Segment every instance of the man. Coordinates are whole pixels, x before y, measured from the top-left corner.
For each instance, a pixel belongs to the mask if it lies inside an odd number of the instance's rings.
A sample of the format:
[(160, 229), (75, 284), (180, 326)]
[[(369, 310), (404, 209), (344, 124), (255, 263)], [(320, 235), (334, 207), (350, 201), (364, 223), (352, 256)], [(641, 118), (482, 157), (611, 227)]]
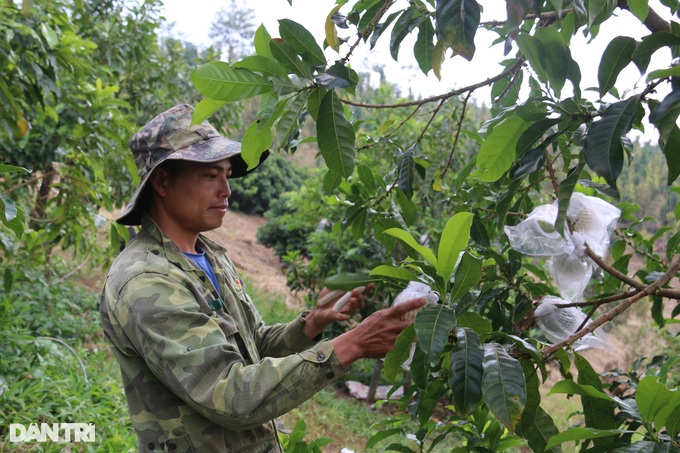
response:
[(318, 341), (329, 323), (345, 320), (363, 306), (363, 293), (354, 289), (350, 302), (342, 312), (334, 312), (331, 304), (311, 310), (287, 324), (265, 325), (246, 291), (245, 286), (223, 248), (204, 237), (201, 233), (221, 226), (230, 194), (229, 179), (246, 175), (247, 167), (240, 155), (240, 144), (222, 137), (207, 121), (191, 127), (192, 106), (178, 105), (158, 115), (131, 138), (130, 145), (142, 180), (117, 222), (126, 225), (141, 225), (141, 230), (113, 263), (103, 288), (100, 305), (103, 328), (120, 366), (132, 422), (139, 438), (138, 451), (245, 452), (280, 452), (276, 418), (297, 406), (342, 375), (347, 366), (360, 358), (383, 358), (408, 322), (400, 319), (403, 314), (424, 305), (422, 298), (373, 314), (352, 330), (331, 340)]

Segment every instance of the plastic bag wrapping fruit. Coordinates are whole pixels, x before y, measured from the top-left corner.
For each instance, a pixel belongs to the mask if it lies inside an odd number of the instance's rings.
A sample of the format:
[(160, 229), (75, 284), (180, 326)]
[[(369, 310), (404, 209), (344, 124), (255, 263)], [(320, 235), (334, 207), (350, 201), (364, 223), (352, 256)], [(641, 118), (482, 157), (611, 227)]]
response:
[[(567, 220), (571, 226), (571, 230), (565, 225), (563, 238), (554, 228), (558, 213), (557, 201), (550, 205), (537, 206), (527, 218), (514, 227), (506, 226), (504, 230), (512, 248), (524, 254), (534, 256), (550, 256), (547, 266), (556, 287), (562, 298), (551, 296), (545, 296), (534, 312), (536, 323), (548, 340), (555, 343), (565, 340), (575, 332), (586, 318), (586, 314), (577, 307), (557, 307), (556, 304), (580, 301), (596, 267), (586, 253), (586, 244), (596, 255), (605, 258), (610, 245), (610, 237), (620, 216), (620, 210), (599, 198), (587, 196), (580, 193), (573, 193), (567, 213)], [(614, 349), (599, 329), (574, 343), (576, 351), (591, 348)]]
[(599, 256), (604, 257), (607, 253), (610, 243), (610, 236), (614, 229), (620, 215), (620, 210), (601, 199), (574, 192), (567, 213), (567, 219), (574, 231), (569, 233), (569, 228), (564, 228), (565, 233), (563, 238), (554, 228), (558, 213), (557, 203), (537, 206), (526, 219), (515, 226), (506, 226), (504, 230), (510, 242), (511, 247), (521, 253), (532, 256), (550, 256), (548, 267), (560, 295), (567, 300), (572, 301), (580, 299), (591, 278), (594, 265), (587, 255), (585, 244)]
[(515, 226), (505, 226), (504, 231), (508, 238), (512, 248), (523, 254), (533, 256), (551, 256), (573, 252), (573, 245), (569, 237), (563, 237), (554, 227), (558, 212), (557, 205), (551, 204), (549, 205), (539, 205), (531, 212), (527, 218)]
[[(586, 314), (579, 308), (575, 307), (557, 307), (557, 304), (565, 304), (568, 302), (555, 296), (545, 296), (534, 311), (534, 315), (538, 326), (546, 338), (553, 343), (557, 343), (566, 339), (576, 332), (586, 318)], [(608, 341), (606, 334), (599, 328), (592, 333), (586, 335), (573, 344), (575, 351), (580, 351), (591, 348), (597, 348), (612, 351), (616, 348)], [(586, 326), (592, 322), (590, 320), (585, 324)]]

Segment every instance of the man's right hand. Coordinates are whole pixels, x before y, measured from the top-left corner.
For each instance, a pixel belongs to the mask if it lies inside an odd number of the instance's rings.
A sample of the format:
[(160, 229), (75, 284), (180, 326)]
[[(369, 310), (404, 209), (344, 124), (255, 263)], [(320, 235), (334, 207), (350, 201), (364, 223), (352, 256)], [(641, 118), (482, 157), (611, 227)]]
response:
[(425, 298), (416, 298), (393, 307), (377, 311), (365, 319), (353, 329), (339, 336), (331, 341), (337, 356), (345, 368), (355, 361), (361, 358), (382, 358), (393, 349), (394, 343), (399, 334), (414, 321), (403, 320), (402, 316), (406, 313), (423, 307), (426, 303)]

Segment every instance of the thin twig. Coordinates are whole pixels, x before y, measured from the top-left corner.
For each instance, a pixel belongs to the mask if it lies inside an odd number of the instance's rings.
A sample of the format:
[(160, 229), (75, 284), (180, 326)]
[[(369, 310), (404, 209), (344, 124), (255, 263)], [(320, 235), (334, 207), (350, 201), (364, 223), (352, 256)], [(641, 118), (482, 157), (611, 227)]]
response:
[(89, 386), (89, 382), (84, 364), (74, 349), (62, 340), (57, 338), (40, 336), (35, 339), (42, 339), (54, 341), (64, 346), (75, 356), (81, 367), (81, 368), (86, 386)]
[(351, 101), (346, 99), (341, 99), (342, 102), (346, 104), (358, 107), (382, 109), (383, 108), (394, 108), (420, 105), (432, 102), (436, 102), (469, 92), (474, 91), (478, 89), (491, 84), (505, 77), (510, 74), (514, 73), (517, 67), (521, 66), (525, 62), (524, 57), (520, 57), (514, 64), (497, 75), (486, 80), (466, 87), (435, 96), (416, 101), (392, 104), (369, 104)]
[(447, 162), (444, 168), (441, 173), (441, 179), (443, 180), (446, 174), (452, 163), (452, 162), (460, 135), (462, 129), (463, 121), (465, 117), (466, 111), (467, 106), (472, 93), (472, 91), (469, 91), (464, 101), (462, 110), (456, 131), (454, 142), (451, 149)]
[(84, 261), (75, 268), (52, 283), (55, 284), (61, 282), (69, 278), (75, 274), (86, 265), (90, 258), (90, 255), (88, 254)]

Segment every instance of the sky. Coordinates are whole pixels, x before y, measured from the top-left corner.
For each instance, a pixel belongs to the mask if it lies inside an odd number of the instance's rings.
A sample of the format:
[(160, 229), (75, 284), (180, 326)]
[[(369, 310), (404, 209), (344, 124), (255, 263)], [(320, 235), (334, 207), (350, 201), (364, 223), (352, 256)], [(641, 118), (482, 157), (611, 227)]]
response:
[[(442, 67), (442, 81), (438, 80), (431, 71), (429, 75), (422, 74), (413, 57), (412, 46), (415, 33), (402, 43), (398, 63), (393, 60), (389, 52), (389, 37), (387, 33), (378, 40), (377, 51), (369, 51), (368, 44), (359, 46), (352, 57), (351, 64), (355, 70), (368, 71), (376, 64), (383, 65), (389, 82), (398, 84), (406, 95), (410, 90), (415, 97), (426, 97), (440, 94), (476, 83), (502, 72), (502, 67), (496, 63), (503, 60), (503, 44), (491, 45), (497, 35), (480, 28), (475, 36), (476, 52), (472, 63), (459, 56), (446, 59)], [(303, 25), (322, 43), (324, 38), (324, 20), (336, 4), (335, 0), (292, 0), (292, 6), (285, 0), (270, 0), (242, 3), (254, 11), (256, 26), (263, 24), (273, 38), (278, 36), (278, 19), (289, 18)], [(617, 20), (609, 20), (602, 25), (599, 35), (589, 43), (580, 33), (572, 37), (571, 49), (573, 58), (580, 64), (582, 72), (582, 88), (584, 96), (589, 95), (585, 88), (597, 85), (597, 65), (606, 46), (613, 37), (619, 35), (631, 36), (637, 39), (649, 33), (631, 13), (616, 9)], [(216, 12), (231, 5), (231, 0), (165, 0), (164, 15), (169, 22), (175, 22), (173, 33), (200, 46), (209, 46), (208, 30)], [(645, 79), (632, 64), (620, 74), (621, 87), (641, 91), (645, 85)], [(480, 0), (483, 7), (481, 21), (506, 19), (504, 3), (497, 0)], [(670, 52), (658, 51), (653, 58), (649, 70), (665, 68), (670, 60)], [(325, 52), (330, 62), (344, 55), (348, 46), (343, 46), (340, 55), (329, 49)], [(475, 99), (489, 103), (489, 89), (476, 92)], [(668, 9), (659, 5), (658, 0), (650, 0), (650, 5), (660, 13)], [(350, 34), (351, 29), (338, 31), (341, 36)], [(568, 81), (562, 95), (568, 94), (570, 89)], [(647, 133), (646, 138), (654, 139), (654, 134)], [(345, 7), (339, 11), (346, 14), (349, 8)], [(406, 0), (398, 0), (399, 3), (407, 4)], [(598, 97), (592, 92), (593, 101)]]

